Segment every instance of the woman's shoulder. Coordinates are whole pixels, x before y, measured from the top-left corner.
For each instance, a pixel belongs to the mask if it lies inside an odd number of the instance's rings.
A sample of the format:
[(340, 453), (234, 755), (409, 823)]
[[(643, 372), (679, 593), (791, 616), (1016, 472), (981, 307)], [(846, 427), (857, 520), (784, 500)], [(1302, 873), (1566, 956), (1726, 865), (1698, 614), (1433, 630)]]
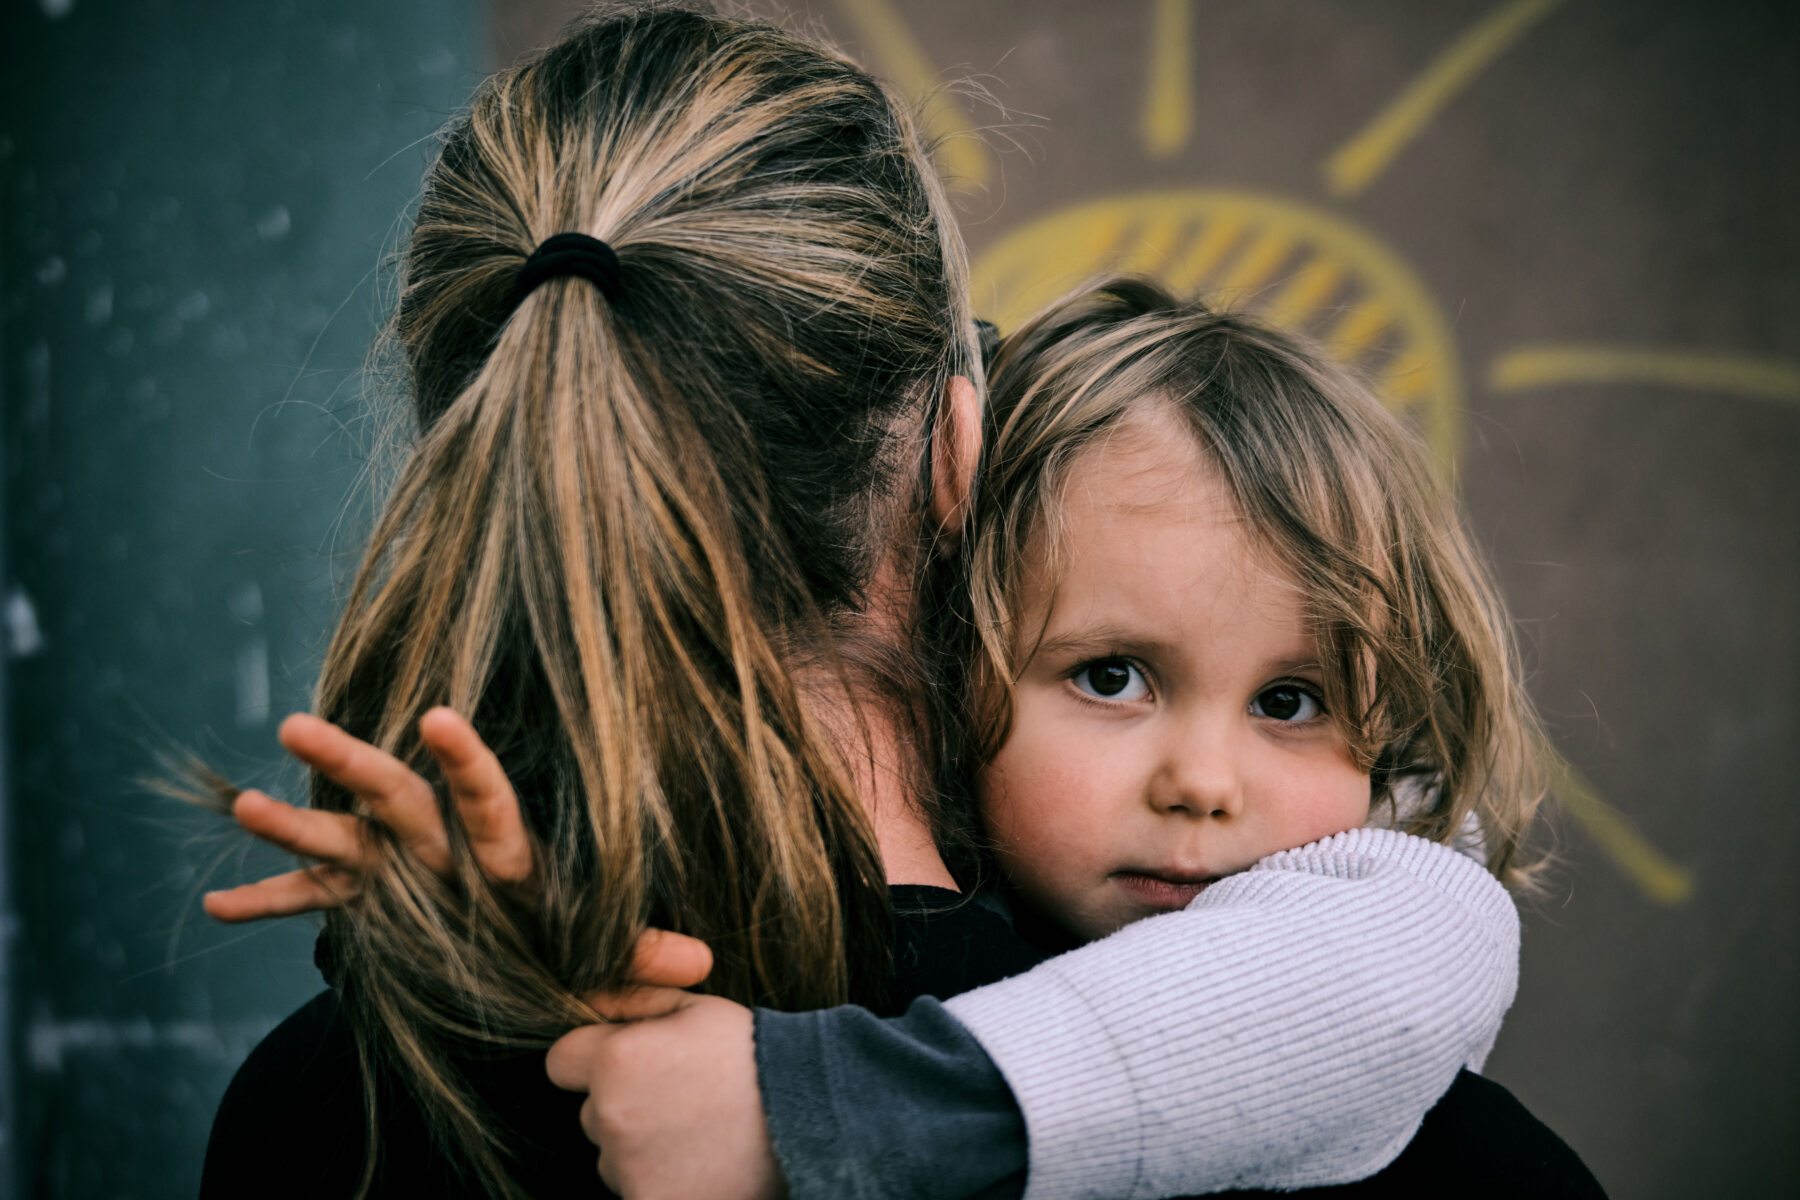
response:
[[(336, 991), (327, 990), (304, 1004), (262, 1039), (233, 1077), (215, 1116), (202, 1176), (201, 1200), (233, 1200), (243, 1197), (337, 1200), (358, 1195), (368, 1160), (368, 1096), (350, 1018)], [(578, 1119), (582, 1096), (557, 1090), (545, 1075), (542, 1052), (534, 1051), (461, 1063), (501, 1128), (501, 1143), (518, 1152), (514, 1178), (529, 1195), (606, 1196), (595, 1169), (595, 1151), (583, 1135)], [(436, 1144), (418, 1105), (410, 1101), (391, 1073), (382, 1071), (376, 1081), (379, 1161), (368, 1194), (372, 1197), (428, 1195), (445, 1200), (477, 1200), (486, 1194), (479, 1180)]]
[(1464, 1200), (1606, 1200), (1604, 1190), (1574, 1150), (1500, 1084), (1467, 1070), (1460, 1072), (1447, 1093), (1428, 1114), (1414, 1138), (1391, 1164), (1371, 1177), (1348, 1184), (1305, 1188), (1289, 1192), (1244, 1191), (1215, 1194), (1215, 1200), (1316, 1197), (1322, 1200), (1370, 1200), (1424, 1196), (1454, 1196)]
[(1504, 1200), (1527, 1196), (1539, 1200), (1605, 1200), (1604, 1190), (1576, 1152), (1505, 1087), (1485, 1077), (1466, 1070), (1459, 1073), (1448, 1092), (1429, 1113), (1409, 1145), (1389, 1167), (1360, 1183), (1319, 1191), (1344, 1198), (1437, 1195)]
[(215, 1119), (214, 1140), (223, 1132), (242, 1132), (272, 1118), (309, 1123), (320, 1121), (351, 1123), (360, 1115), (361, 1076), (355, 1045), (336, 992), (325, 989), (283, 1020), (257, 1044), (232, 1078)]
[(1466, 1070), (1460, 1073), (1443, 1099), (1428, 1114), (1417, 1137), (1394, 1165), (1404, 1170), (1411, 1166), (1418, 1181), (1456, 1181), (1463, 1189), (1460, 1194), (1475, 1196), (1529, 1196), (1555, 1200), (1604, 1200), (1605, 1192), (1576, 1152), (1505, 1087), (1485, 1077)]
[(208, 1142), (201, 1189), (203, 1199), (212, 1197), (350, 1194), (361, 1174), (365, 1131), (361, 1073), (354, 1042), (335, 993), (327, 990), (312, 998), (268, 1033), (238, 1068), (221, 1101)]

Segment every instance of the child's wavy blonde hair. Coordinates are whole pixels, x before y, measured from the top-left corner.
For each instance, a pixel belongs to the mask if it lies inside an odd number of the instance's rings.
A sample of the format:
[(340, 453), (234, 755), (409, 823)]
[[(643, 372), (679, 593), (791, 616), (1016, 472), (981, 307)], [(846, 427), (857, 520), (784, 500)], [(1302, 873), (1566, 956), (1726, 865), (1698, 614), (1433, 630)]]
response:
[(998, 750), (1011, 729), (1013, 684), (1035, 641), (1016, 625), (1028, 565), (1053, 540), (1069, 467), (1083, 451), (1146, 404), (1165, 404), (1184, 418), (1223, 477), (1253, 531), (1300, 584), (1313, 620), (1326, 703), (1396, 828), (1439, 842), (1463, 841), (1473, 817), (1491, 870), (1512, 885), (1529, 881), (1522, 841), (1545, 789), (1539, 727), (1526, 693), (1509, 620), (1495, 586), (1421, 440), (1358, 382), (1303, 342), (1239, 314), (1219, 312), (1136, 278), (1111, 278), (1089, 285), (1050, 307), (1002, 343), (991, 367), (984, 471), (967, 559), (969, 609), (963, 627), (972, 663), (965, 701), (969, 723), (963, 761), (978, 767)]

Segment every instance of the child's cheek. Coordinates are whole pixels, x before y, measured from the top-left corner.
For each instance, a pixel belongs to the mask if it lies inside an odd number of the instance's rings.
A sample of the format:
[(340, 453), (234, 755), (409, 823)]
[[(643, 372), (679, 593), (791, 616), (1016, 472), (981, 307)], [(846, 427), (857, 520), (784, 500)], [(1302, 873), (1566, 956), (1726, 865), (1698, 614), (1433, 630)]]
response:
[(1035, 810), (1076, 805), (1081, 788), (1090, 786), (1100, 767), (1095, 749), (1079, 721), (1070, 721), (1044, 687), (1021, 687), (1010, 736), (982, 774), (994, 782), (989, 790), (1005, 794), (1005, 803), (1015, 808)]
[(1084, 841), (1082, 787), (1094, 777), (1092, 763), (1083, 769), (1081, 762), (1059, 749), (1054, 739), (1030, 737), (1030, 730), (1020, 728), (980, 776), (977, 790), (983, 817), (991, 836), (1008, 857), (1036, 874), (1055, 869)]
[(1297, 847), (1366, 824), (1370, 806), (1370, 782), (1368, 774), (1358, 768), (1346, 748), (1319, 750), (1293, 767), (1285, 788), (1287, 798), (1283, 806), (1291, 818), (1291, 829), (1284, 839)]

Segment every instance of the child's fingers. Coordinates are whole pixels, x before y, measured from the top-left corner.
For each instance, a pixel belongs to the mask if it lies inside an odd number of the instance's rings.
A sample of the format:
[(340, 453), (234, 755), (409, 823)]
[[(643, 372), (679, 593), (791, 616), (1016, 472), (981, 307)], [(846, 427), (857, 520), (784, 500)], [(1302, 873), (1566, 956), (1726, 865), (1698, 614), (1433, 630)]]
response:
[(257, 882), (206, 894), (203, 898), (204, 909), (211, 918), (227, 923), (238, 923), (339, 907), (355, 896), (355, 877), (332, 867), (322, 865), (274, 876)]
[(518, 799), (499, 762), (471, 724), (453, 709), (438, 706), (426, 713), (419, 724), (422, 739), (442, 769), (477, 861), (484, 874), (497, 882), (515, 884), (529, 880), (533, 869), (531, 846), (522, 821)]
[(549, 1050), (546, 1062), (548, 1076), (555, 1086), (567, 1091), (586, 1092), (590, 1090), (590, 1069), (592, 1061), (611, 1029), (604, 1025), (586, 1025), (573, 1030), (556, 1041)]
[(439, 875), (448, 875), (450, 862), (447, 837), (432, 789), (422, 777), (391, 755), (310, 714), (295, 713), (283, 722), (277, 734), (283, 746), (297, 757), (351, 791), (368, 806), (370, 817), (387, 827), (422, 864)]
[(670, 988), (689, 988), (701, 983), (710, 972), (713, 962), (712, 952), (706, 943), (686, 935), (658, 929), (648, 929), (641, 935), (634, 948), (629, 978), (633, 984), (658, 986)]
[(245, 790), (233, 802), (233, 816), (243, 828), (260, 838), (290, 852), (323, 861), (340, 867), (353, 868), (362, 866), (364, 852), (358, 819), (350, 815), (295, 807), (255, 790)]
[(681, 1010), (695, 999), (692, 994), (678, 988), (657, 986), (630, 986), (614, 991), (593, 993), (585, 998), (586, 1003), (599, 1015), (609, 1021), (624, 1022), (644, 1020), (670, 1015)]

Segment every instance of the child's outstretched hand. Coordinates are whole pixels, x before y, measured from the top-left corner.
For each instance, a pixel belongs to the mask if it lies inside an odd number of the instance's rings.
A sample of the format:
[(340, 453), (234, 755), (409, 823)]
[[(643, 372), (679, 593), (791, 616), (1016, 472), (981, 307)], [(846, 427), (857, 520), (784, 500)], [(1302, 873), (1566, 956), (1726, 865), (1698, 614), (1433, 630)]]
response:
[[(382, 823), (424, 866), (445, 877), (451, 870), (448, 837), (430, 784), (398, 759), (326, 721), (307, 714), (293, 714), (283, 722), (277, 735), (288, 752), (354, 793), (368, 817), (295, 807), (253, 790), (243, 791), (233, 803), (233, 817), (249, 832), (295, 854), (319, 860), (317, 865), (207, 895), (203, 902), (206, 912), (217, 920), (234, 923), (338, 907), (357, 893), (366, 860), (366, 820)], [(422, 741), (441, 767), (479, 868), (494, 882), (519, 888), (528, 885), (533, 869), (531, 849), (520, 815), (517, 797), (498, 761), (467, 720), (450, 708), (431, 709), (419, 722)]]
[[(548, 1066), (552, 1080), (564, 1088), (590, 1093), (581, 1116), (588, 1137), (602, 1148), (600, 1176), (627, 1200), (704, 1195), (733, 1200), (773, 1200), (786, 1192), (766, 1130), (754, 1060), (751, 1012), (733, 1002), (677, 990), (700, 983), (711, 970), (711, 953), (703, 942), (681, 935), (651, 929), (639, 940), (629, 975), (638, 985), (590, 999), (599, 1014), (624, 1023), (576, 1028), (552, 1047)], [(423, 865), (445, 877), (451, 873), (449, 841), (431, 784), (393, 756), (317, 717), (295, 713), (284, 721), (277, 736), (290, 753), (355, 794), (367, 816), (296, 807), (249, 789), (235, 798), (233, 816), (248, 832), (318, 864), (205, 896), (204, 908), (215, 920), (242, 922), (338, 907), (356, 895), (368, 860), (368, 822), (379, 822)], [(497, 759), (465, 718), (449, 708), (436, 708), (421, 718), (420, 735), (442, 771), (478, 866), (490, 880), (528, 890), (534, 867), (516, 796)]]
[[(598, 1024), (573, 1030), (551, 1046), (546, 1069), (556, 1086), (589, 1094), (580, 1114), (584, 1132), (600, 1148), (599, 1171), (602, 1181), (627, 1200), (682, 1200), (703, 1195), (711, 1200), (777, 1200), (786, 1193), (761, 1104), (753, 1046), (753, 1018), (750, 1009), (719, 997), (699, 996), (670, 987), (637, 987), (588, 998), (597, 1012), (623, 1024)], [(638, 979), (675, 979), (691, 974), (702, 953), (708, 970), (711, 957), (703, 943), (681, 935), (651, 930), (638, 945), (631, 974)]]

